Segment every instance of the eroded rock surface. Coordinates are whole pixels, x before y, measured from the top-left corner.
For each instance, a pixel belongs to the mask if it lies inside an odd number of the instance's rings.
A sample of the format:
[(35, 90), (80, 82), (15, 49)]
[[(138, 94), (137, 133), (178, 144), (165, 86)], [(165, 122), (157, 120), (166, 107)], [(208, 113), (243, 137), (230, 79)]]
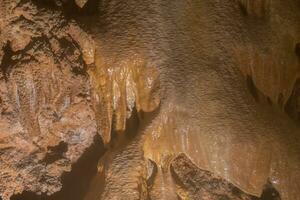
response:
[(91, 101), (91, 89), (88, 76), (86, 71), (87, 65), (93, 63), (93, 46), (90, 37), (86, 34), (74, 23), (68, 21), (58, 12), (39, 7), (30, 1), (0, 1), (1, 14), (0, 29), (0, 52), (1, 57), (0, 86), (1, 112), (0, 129), (0, 196), (5, 200), (9, 199), (12, 195), (21, 193), (25, 191), (50, 195), (61, 190), (62, 186), (61, 179), (62, 175), (72, 170), (72, 166), (93, 143), (97, 132), (96, 120)]

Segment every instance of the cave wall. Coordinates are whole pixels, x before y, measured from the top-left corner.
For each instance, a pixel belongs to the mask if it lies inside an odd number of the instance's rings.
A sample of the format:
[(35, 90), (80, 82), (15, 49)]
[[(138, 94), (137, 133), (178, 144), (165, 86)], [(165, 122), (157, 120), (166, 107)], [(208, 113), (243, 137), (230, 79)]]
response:
[[(83, 0), (14, 0), (1, 0), (0, 5), (0, 95), (1, 99), (0, 138), (0, 195), (4, 200), (13, 199), (130, 199), (278, 199), (297, 200), (300, 186), (299, 110), (300, 34), (300, 2), (296, 0), (223, 0), (155, 1)], [(84, 175), (74, 173), (76, 166), (83, 162), (90, 167), (85, 170), (94, 172), (86, 175), (88, 180), (81, 179)], [(65, 179), (86, 182), (77, 196), (68, 195), (75, 187)], [(83, 159), (89, 151), (92, 159)]]

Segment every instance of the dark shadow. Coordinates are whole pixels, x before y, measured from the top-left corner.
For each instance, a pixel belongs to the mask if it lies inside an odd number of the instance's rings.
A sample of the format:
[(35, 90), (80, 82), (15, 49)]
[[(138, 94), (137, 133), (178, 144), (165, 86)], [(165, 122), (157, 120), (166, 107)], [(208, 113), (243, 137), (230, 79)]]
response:
[(284, 108), (285, 111), (292, 119), (297, 120), (299, 121), (300, 119), (300, 101), (299, 103), (300, 95), (300, 79), (297, 79), (294, 86), (293, 91), (286, 104)]
[(259, 97), (256, 86), (255, 85), (251, 76), (247, 75), (247, 79), (246, 79), (248, 90), (249, 90), (251, 94), (257, 102), (258, 100), (259, 102)]
[(44, 162), (47, 164), (49, 164), (53, 163), (58, 160), (62, 158), (64, 153), (67, 152), (68, 148), (68, 147), (67, 143), (66, 143), (62, 141), (56, 146), (52, 147), (48, 147), (47, 153), (43, 161)]
[(12, 60), (13, 52), (9, 46), (9, 44), (6, 44), (3, 49), (4, 53), (2, 60), (0, 64), (0, 69), (2, 73), (4, 78), (7, 82), (8, 78), (8, 76), (10, 68), (10, 66), (12, 66), (15, 62), (16, 61)]
[(295, 46), (295, 52), (299, 60), (300, 63), (300, 43), (297, 43)]
[(98, 134), (94, 139), (93, 145), (87, 149), (80, 159), (72, 167), (72, 171), (63, 175), (62, 179), (62, 183), (63, 187), (62, 190), (50, 196), (44, 194), (40, 195), (30, 192), (24, 192), (18, 195), (14, 195), (10, 200), (83, 200), (84, 197), (89, 187), (92, 178), (97, 172), (97, 166), (99, 158), (103, 155), (105, 151), (103, 143), (101, 138)]
[(282, 108), (284, 105), (284, 97), (282, 93), (280, 93), (277, 100), (278, 105)]
[(245, 5), (242, 5), (244, 4), (240, 1), (238, 1), (238, 4), (241, 11), (244, 16), (247, 16), (248, 14), (247, 7), (246, 9)]
[(279, 192), (274, 188), (270, 182), (268, 183), (267, 183), (260, 198), (260, 200), (281, 200), (281, 198)]
[(271, 106), (273, 105), (273, 103), (270, 97), (266, 97), (267, 99), (268, 104)]

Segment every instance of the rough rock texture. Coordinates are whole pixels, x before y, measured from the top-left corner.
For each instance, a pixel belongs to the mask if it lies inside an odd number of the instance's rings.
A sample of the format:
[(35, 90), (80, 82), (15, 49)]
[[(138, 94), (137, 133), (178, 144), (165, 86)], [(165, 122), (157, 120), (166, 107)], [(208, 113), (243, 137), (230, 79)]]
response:
[[(170, 165), (170, 169), (174, 178), (178, 184), (177, 192), (180, 199), (199, 199), (208, 200), (212, 199), (219, 200), (256, 200), (260, 199), (267, 200), (279, 200), (281, 199), (278, 192), (274, 191), (270, 192), (268, 188), (264, 191), (261, 198), (258, 198), (251, 195), (248, 195), (232, 184), (208, 171), (199, 169), (185, 154), (180, 154), (173, 159)], [(266, 194), (269, 192), (271, 194)], [(269, 195), (269, 197), (266, 196)]]
[(0, 64), (0, 108), (1, 112), (0, 129), (0, 196), (5, 200), (11, 196), (27, 190), (39, 194), (43, 193), (50, 195), (61, 190), (61, 176), (65, 173), (71, 171), (71, 167), (94, 142), (97, 130), (94, 111), (92, 109), (90, 85), (86, 70), (88, 64), (93, 62), (92, 52), (93, 50), (91, 40), (77, 25), (63, 18), (59, 13), (36, 5), (29, 1), (0, 1), (0, 48), (1, 55)]

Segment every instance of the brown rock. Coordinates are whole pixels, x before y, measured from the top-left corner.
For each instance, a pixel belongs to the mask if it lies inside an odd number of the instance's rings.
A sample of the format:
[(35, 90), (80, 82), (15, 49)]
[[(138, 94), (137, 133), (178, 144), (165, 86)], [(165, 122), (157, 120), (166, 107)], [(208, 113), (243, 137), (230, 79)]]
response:
[[(178, 196), (182, 199), (189, 198), (187, 199), (220, 200), (258, 200), (259, 198), (246, 193), (241, 190), (240, 189), (224, 179), (208, 171), (199, 168), (183, 153), (174, 158), (174, 159), (171, 163), (170, 167), (172, 175), (174, 179), (183, 191), (179, 189)], [(261, 199), (264, 200), (279, 200), (280, 197), (277, 191), (268, 186), (264, 192)]]
[[(56, 11), (40, 10), (30, 1), (19, 3), (13, 10), (14, 2), (0, 1), (1, 11), (11, 12), (11, 15), (7, 15), (3, 18), (5, 26), (0, 33), (0, 42), (4, 47), (1, 54), (0, 105), (1, 112), (0, 123), (0, 196), (4, 200), (8, 200), (12, 195), (19, 194), (25, 191), (50, 195), (60, 191), (62, 187), (61, 176), (72, 170), (72, 166), (94, 142), (97, 131), (95, 117), (90, 100), (90, 87), (85, 63), (82, 56), (84, 49), (80, 49), (80, 44), (69, 36), (75, 33), (80, 34), (81, 28), (68, 29), (70, 23), (66, 20)], [(85, 35), (81, 34), (80, 39), (84, 40)], [(75, 27), (76, 23), (71, 25)]]

